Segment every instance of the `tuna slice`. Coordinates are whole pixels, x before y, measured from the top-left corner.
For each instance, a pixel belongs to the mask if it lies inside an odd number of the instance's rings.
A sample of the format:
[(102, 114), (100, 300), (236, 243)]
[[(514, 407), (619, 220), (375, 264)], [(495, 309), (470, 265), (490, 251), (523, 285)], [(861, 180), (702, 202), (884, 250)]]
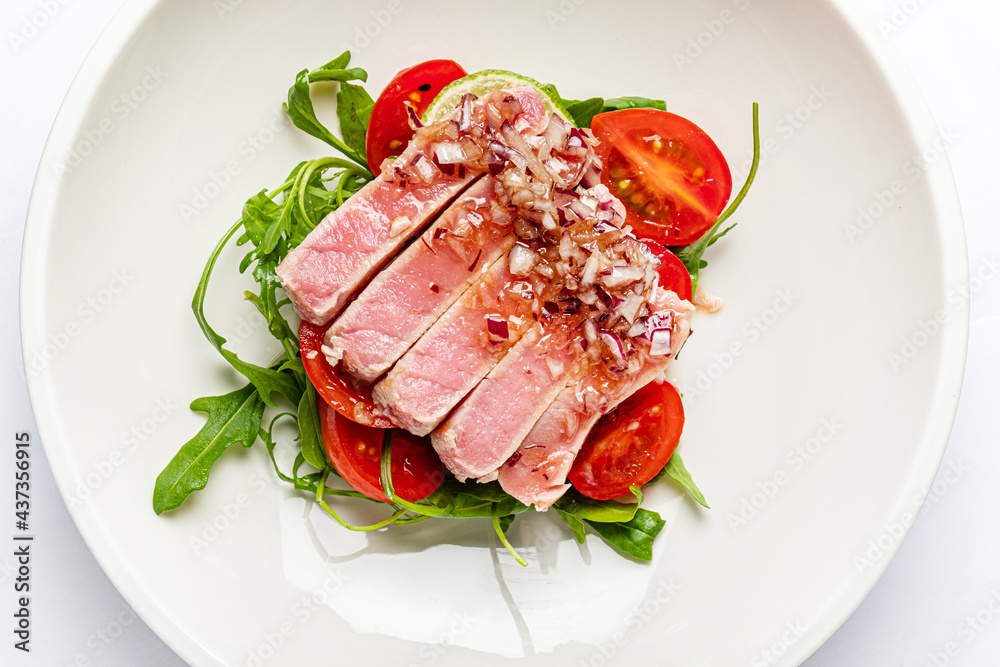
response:
[[(451, 176), (437, 170), (432, 179), (426, 184), (408, 180), (404, 186), (378, 178), (367, 184), (341, 207), (329, 214), (279, 266), (277, 273), (298, 314), (304, 319), (317, 325), (325, 324), (338, 313), (348, 298), (392, 257), (404, 243), (420, 231), (457, 195), (477, 176), (471, 173)], [(388, 170), (406, 164), (422, 153), (425, 159), (431, 158), (412, 143)]]
[(496, 259), (508, 251), (516, 239), (510, 228), (514, 218), (506, 208), (496, 207), (495, 179), (488, 175), (466, 190), (417, 241), (413, 243), (383, 271), (379, 273), (348, 307), (326, 334), (324, 352), (332, 366), (340, 363), (352, 374), (370, 382), (384, 374), (468, 287), (478, 280)]
[(418, 435), (429, 434), (479, 382), (534, 323), (531, 313), (534, 306), (535, 291), (530, 281), (510, 275), (507, 264), (507, 256), (503, 256), (445, 312), (426, 333), (397, 363), (372, 392), (375, 402), (394, 423)]
[(528, 505), (534, 504), (538, 511), (545, 511), (569, 489), (566, 477), (588, 433), (602, 415), (612, 409), (661, 373), (679, 351), (690, 332), (690, 316), (694, 309), (689, 302), (681, 300), (672, 292), (661, 292), (652, 305), (659, 314), (672, 310), (674, 327), (671, 335), (669, 355), (650, 356), (648, 347), (638, 349), (637, 363), (641, 365), (637, 372), (616, 376), (610, 375), (599, 365), (563, 390), (541, 416), (515, 452), (499, 470), (499, 481), (504, 491)]
[(566, 331), (570, 326), (547, 325), (544, 330), (539, 326), (533, 327), (431, 436), (432, 444), (445, 465), (461, 481), (473, 477), (487, 482), (496, 478), (495, 470), (513, 454), (539, 417), (571, 378), (576, 375), (580, 348), (577, 339)]
[[(421, 140), (419, 133), (401, 155), (376, 178), (323, 220), (296, 249), (289, 253), (276, 270), (284, 288), (300, 317), (316, 325), (324, 325), (338, 314), (347, 300), (393, 257), (405, 243), (423, 230), (458, 194), (481, 174), (463, 166), (439, 165), (432, 144)], [(526, 137), (545, 129), (547, 118), (539, 96), (531, 89), (517, 89), (514, 93), (522, 108), (514, 123)], [(452, 116), (441, 121), (446, 123), (459, 117), (460, 110), (456, 109)]]

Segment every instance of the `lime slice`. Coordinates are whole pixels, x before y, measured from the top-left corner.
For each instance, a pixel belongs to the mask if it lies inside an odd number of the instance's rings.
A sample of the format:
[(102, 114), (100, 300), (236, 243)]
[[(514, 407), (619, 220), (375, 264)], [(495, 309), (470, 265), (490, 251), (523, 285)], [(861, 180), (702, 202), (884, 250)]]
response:
[(572, 125), (575, 125), (570, 114), (558, 100), (553, 98), (538, 81), (509, 71), (490, 69), (470, 74), (451, 83), (438, 94), (424, 113), (422, 121), (427, 124), (441, 119), (457, 107), (465, 94), (471, 93), (480, 97), (497, 88), (506, 89), (517, 87), (533, 87), (538, 93), (548, 114), (555, 112)]

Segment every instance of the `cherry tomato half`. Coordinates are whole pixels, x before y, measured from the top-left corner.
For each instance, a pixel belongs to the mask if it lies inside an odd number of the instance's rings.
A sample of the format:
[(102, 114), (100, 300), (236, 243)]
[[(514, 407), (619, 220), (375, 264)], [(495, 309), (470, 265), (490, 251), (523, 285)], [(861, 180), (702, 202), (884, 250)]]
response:
[(383, 429), (395, 426), (391, 421), (377, 413), (376, 407), (371, 397), (371, 386), (364, 383), (343, 372), (339, 366), (335, 368), (330, 366), (321, 350), (324, 336), (329, 326), (320, 327), (302, 320), (299, 334), (300, 350), (303, 363), (307, 375), (322, 399), (341, 414), (351, 420), (367, 426)]
[(680, 395), (670, 382), (659, 384), (654, 382), (641, 389), (600, 420), (590, 432), (569, 473), (568, 480), (582, 495), (599, 500), (608, 500), (628, 494), (630, 485), (641, 486), (654, 477), (667, 463), (679, 442), (684, 422), (684, 413)]
[(379, 175), (381, 165), (385, 158), (399, 155), (414, 135), (408, 120), (407, 106), (412, 107), (419, 118), (442, 89), (450, 83), (468, 74), (463, 68), (452, 60), (430, 60), (400, 71), (380, 94), (374, 105), (366, 136), (366, 153), (369, 166), (373, 174)]
[(683, 300), (692, 301), (692, 282), (691, 277), (686, 267), (676, 255), (667, 248), (657, 242), (646, 239), (640, 239), (653, 253), (659, 259), (661, 263), (658, 269), (660, 287), (672, 291)]
[[(374, 500), (389, 502), (382, 490), (381, 477), (381, 457), (384, 429), (371, 428), (347, 419), (320, 399), (318, 403), (324, 448), (329, 460), (348, 484), (357, 491)], [(425, 498), (436, 490), (444, 479), (445, 469), (426, 436), (421, 438), (396, 428), (393, 439), (391, 466), (394, 492), (401, 498), (412, 503)]]
[(638, 236), (653, 239), (666, 246), (685, 245), (698, 239), (711, 227), (728, 202), (732, 188), (732, 178), (727, 162), (718, 147), (704, 131), (686, 119), (671, 113), (654, 109), (625, 109), (599, 114), (593, 118), (591, 128), (601, 143), (596, 150), (603, 160), (602, 182), (625, 204), (628, 211), (627, 222)]

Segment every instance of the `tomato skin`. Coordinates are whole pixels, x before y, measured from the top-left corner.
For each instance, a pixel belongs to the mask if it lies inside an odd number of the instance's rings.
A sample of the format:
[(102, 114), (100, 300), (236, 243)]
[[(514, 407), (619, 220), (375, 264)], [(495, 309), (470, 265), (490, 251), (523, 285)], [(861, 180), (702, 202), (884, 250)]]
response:
[(627, 222), (638, 236), (652, 239), (666, 246), (686, 245), (700, 238), (714, 223), (727, 204), (732, 190), (732, 179), (729, 167), (719, 148), (701, 128), (681, 116), (656, 109), (625, 109), (596, 115), (590, 127), (600, 142), (597, 151), (603, 162), (602, 181), (627, 206)]
[(646, 239), (640, 239), (662, 263), (658, 269), (659, 279), (658, 283), (660, 287), (674, 292), (681, 300), (691, 301), (693, 294), (691, 277), (686, 267), (676, 255), (667, 248), (657, 242)]
[(666, 464), (677, 447), (684, 424), (684, 413), (680, 395), (668, 381), (661, 384), (653, 382), (641, 389), (600, 420), (591, 431), (575, 460), (567, 479), (582, 495), (598, 500), (608, 500), (628, 494), (630, 485), (641, 486), (654, 477)]
[(378, 175), (383, 161), (388, 157), (399, 155), (414, 135), (409, 125), (407, 106), (412, 108), (419, 118), (441, 90), (450, 83), (467, 75), (466, 71), (454, 61), (441, 59), (427, 61), (402, 70), (395, 76), (380, 94), (374, 105), (366, 136), (366, 153), (369, 166), (373, 174)]
[(321, 327), (302, 320), (299, 335), (301, 357), (307, 375), (321, 398), (343, 416), (351, 420), (370, 427), (383, 429), (396, 426), (388, 419), (378, 414), (376, 407), (371, 397), (371, 387), (360, 382), (342, 371), (339, 367), (331, 367), (321, 350), (324, 336), (329, 325)]
[[(351, 421), (320, 399), (318, 403), (324, 449), (330, 462), (351, 487), (368, 497), (381, 502), (389, 502), (382, 490), (381, 477), (381, 457), (384, 429), (373, 428)], [(393, 438), (391, 467), (394, 493), (402, 499), (413, 502), (424, 499), (439, 487), (445, 476), (445, 469), (426, 436), (421, 438), (396, 428)]]

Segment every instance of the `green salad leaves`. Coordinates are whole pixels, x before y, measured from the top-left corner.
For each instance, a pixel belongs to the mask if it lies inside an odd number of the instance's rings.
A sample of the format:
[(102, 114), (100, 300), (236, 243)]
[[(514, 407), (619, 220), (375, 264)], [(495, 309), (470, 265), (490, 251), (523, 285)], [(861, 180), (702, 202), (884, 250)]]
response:
[[(258, 192), (247, 200), (241, 215), (211, 252), (191, 303), (195, 317), (207, 340), (248, 383), (226, 395), (197, 398), (190, 409), (208, 415), (203, 428), (184, 444), (156, 479), (152, 501), (157, 515), (178, 508), (190, 494), (205, 487), (213, 465), (232, 444), (250, 447), (262, 441), (279, 479), (311, 497), (336, 521), (349, 530), (376, 530), (391, 525), (407, 525), (430, 519), (480, 518), (491, 522), (499, 538), (519, 563), (526, 564), (504, 535), (517, 515), (530, 509), (503, 491), (498, 483), (461, 483), (449, 475), (435, 493), (415, 504), (395, 495), (390, 470), (393, 430), (385, 430), (382, 454), (383, 491), (392, 501), (389, 516), (373, 525), (356, 526), (343, 519), (334, 508), (333, 500), (373, 501), (344, 484), (324, 453), (316, 392), (305, 371), (300, 356), (297, 323), (277, 276), (276, 267), (323, 219), (374, 178), (366, 162), (365, 139), (374, 101), (362, 85), (368, 78), (364, 69), (349, 67), (351, 56), (347, 51), (320, 68), (298, 72), (283, 107), (296, 127), (336, 149), (339, 156), (307, 160), (295, 166), (280, 187)], [(271, 336), (281, 347), (274, 361), (263, 366), (239, 358), (209, 323), (204, 308), (210, 280), (222, 253), (231, 243), (247, 248), (238, 271), (251, 274), (258, 289), (244, 293), (244, 299), (262, 315)], [(637, 502), (593, 501), (571, 489), (553, 507), (581, 544), (586, 539), (587, 527), (630, 558), (650, 561), (653, 541), (666, 523), (657, 513), (640, 507), (644, 496), (638, 487), (631, 488)], [(598, 112), (646, 106), (665, 110), (665, 102), (639, 97), (563, 99), (552, 85), (545, 90), (562, 101), (580, 127), (587, 127)], [(744, 197), (756, 171), (760, 147), (754, 105), (754, 163), (746, 186), (703, 240), (676, 250), (696, 281), (705, 249), (730, 230), (717, 231)], [(313, 101), (314, 85), (337, 86), (337, 112), (341, 137), (334, 134), (317, 117)], [(277, 461), (276, 425), (291, 420), (298, 434), (292, 470), (283, 471)], [(676, 453), (657, 478), (668, 476), (702, 505), (708, 505)]]

